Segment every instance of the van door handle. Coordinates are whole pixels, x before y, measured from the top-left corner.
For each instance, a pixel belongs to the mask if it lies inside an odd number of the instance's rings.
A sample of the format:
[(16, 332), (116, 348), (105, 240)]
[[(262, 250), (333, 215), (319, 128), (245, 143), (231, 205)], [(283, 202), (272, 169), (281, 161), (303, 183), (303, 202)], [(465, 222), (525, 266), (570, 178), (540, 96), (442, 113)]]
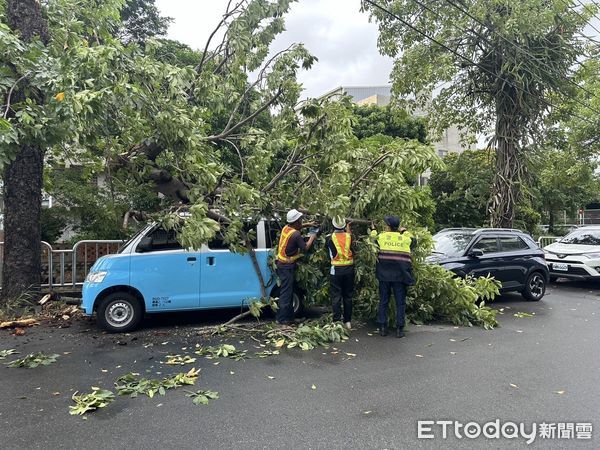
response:
[(195, 257), (188, 257), (187, 260), (189, 262), (194, 262), (198, 259)]
[(207, 257), (207, 265), (212, 266), (216, 265), (215, 264), (215, 257)]

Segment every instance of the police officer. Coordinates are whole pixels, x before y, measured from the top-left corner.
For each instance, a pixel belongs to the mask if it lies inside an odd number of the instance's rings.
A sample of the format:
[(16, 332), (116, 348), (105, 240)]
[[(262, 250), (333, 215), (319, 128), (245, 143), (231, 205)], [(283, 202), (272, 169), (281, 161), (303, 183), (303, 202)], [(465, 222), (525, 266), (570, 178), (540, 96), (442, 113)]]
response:
[(279, 324), (291, 324), (294, 320), (294, 316), (292, 300), (294, 287), (294, 275), (298, 259), (311, 248), (316, 237), (318, 229), (314, 228), (311, 230), (309, 240), (305, 241), (300, 232), (301, 228), (314, 227), (318, 226), (317, 222), (302, 223), (303, 214), (295, 209), (293, 209), (287, 212), (287, 224), (283, 229), (280, 237), (276, 259), (277, 275), (280, 281), (280, 289), (276, 319)]
[(350, 227), (343, 218), (336, 217), (331, 220), (335, 231), (326, 239), (326, 246), (331, 260), (330, 279), (330, 295), (332, 303), (333, 317), (334, 322), (342, 320), (342, 303), (343, 305), (343, 321), (346, 328), (351, 330), (352, 303), (352, 299), (354, 288), (355, 272), (354, 265), (354, 247)]
[(393, 291), (396, 304), (396, 323), (397, 327), (396, 338), (404, 337), (405, 313), (405, 301), (408, 286), (414, 285), (415, 281), (413, 275), (411, 250), (416, 245), (416, 240), (411, 233), (403, 228), (399, 229), (400, 221), (397, 216), (386, 216), (384, 220), (387, 226), (386, 232), (378, 233), (372, 225), (371, 236), (376, 239), (378, 250), (378, 258), (376, 268), (376, 276), (379, 281), (380, 300), (377, 317), (380, 335), (385, 337), (388, 333), (388, 322), (387, 313), (390, 297)]

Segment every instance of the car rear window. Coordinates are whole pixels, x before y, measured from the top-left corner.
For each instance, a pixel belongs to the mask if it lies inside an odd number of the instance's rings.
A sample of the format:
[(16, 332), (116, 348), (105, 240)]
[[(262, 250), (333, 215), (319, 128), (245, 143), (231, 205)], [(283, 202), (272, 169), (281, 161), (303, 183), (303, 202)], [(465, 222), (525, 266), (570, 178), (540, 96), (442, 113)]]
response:
[(529, 249), (529, 245), (523, 241), (520, 237), (516, 236), (506, 236), (504, 237), (500, 237), (500, 243), (501, 251), (515, 251)]

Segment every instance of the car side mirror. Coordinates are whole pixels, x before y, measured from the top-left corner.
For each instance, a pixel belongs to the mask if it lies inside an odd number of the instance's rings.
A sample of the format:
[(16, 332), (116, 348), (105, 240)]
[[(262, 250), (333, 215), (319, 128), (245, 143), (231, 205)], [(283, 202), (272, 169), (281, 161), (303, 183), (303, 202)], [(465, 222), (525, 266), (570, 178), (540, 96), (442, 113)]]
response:
[(560, 243), (561, 238), (558, 237), (554, 239), (554, 242), (558, 243), (559, 241)]
[(478, 258), (483, 256), (484, 254), (483, 250), (479, 249), (472, 249), (468, 254), (469, 257), (474, 258)]
[(144, 236), (140, 241), (137, 246), (136, 249), (137, 252), (147, 252), (152, 250), (153, 244), (153, 240), (151, 236)]

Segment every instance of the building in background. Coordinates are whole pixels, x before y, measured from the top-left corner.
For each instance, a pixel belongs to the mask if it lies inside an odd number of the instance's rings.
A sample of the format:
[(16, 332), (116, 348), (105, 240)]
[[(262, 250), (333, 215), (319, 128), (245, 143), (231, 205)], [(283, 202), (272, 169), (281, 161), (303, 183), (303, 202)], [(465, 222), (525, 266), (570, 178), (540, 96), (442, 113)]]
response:
[[(345, 95), (350, 96), (355, 104), (362, 106), (386, 106), (390, 104), (392, 96), (391, 89), (391, 85), (381, 85), (377, 86), (340, 86), (322, 95), (318, 98), (340, 98)], [(475, 145), (467, 145), (461, 142), (460, 137), (460, 128), (453, 126), (446, 130), (440, 140), (432, 143), (439, 156), (443, 158), (450, 153), (460, 153), (466, 150), (475, 149)], [(430, 177), (430, 173), (426, 172), (419, 177), (418, 185), (426, 185)], [(414, 116), (421, 117), (425, 116), (425, 112), (418, 109), (414, 112)]]

